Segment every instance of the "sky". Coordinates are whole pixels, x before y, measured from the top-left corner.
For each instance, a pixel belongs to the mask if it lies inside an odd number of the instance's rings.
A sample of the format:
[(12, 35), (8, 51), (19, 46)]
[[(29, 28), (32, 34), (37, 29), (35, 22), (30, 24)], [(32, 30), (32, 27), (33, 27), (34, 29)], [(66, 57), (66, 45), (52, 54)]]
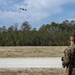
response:
[[(52, 22), (60, 23), (64, 21), (65, 20), (75, 20), (75, 0), (0, 0), (0, 27), (4, 26), (9, 27), (12, 25), (16, 24), (17, 23), (19, 27), (21, 26), (24, 21), (28, 21), (32, 28), (37, 28), (37, 29), (43, 25), (44, 24), (50, 24)], [(23, 11), (19, 9), (21, 8), (23, 8), (27, 9), (27, 11)]]

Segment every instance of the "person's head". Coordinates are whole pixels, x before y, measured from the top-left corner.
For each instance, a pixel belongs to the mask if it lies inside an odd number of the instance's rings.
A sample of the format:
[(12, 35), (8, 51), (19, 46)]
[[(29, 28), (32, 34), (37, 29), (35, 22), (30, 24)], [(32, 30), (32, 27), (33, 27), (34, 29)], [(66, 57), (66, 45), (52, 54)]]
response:
[(70, 44), (75, 44), (75, 34), (73, 34), (70, 38)]

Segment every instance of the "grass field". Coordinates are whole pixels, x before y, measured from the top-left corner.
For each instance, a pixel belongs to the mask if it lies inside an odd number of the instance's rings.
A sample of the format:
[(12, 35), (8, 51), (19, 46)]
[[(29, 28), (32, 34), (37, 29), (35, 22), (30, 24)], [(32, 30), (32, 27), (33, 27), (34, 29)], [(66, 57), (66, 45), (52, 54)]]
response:
[(2, 70), (0, 71), (0, 75), (65, 75), (65, 69), (30, 69), (28, 70), (21, 70), (15, 71), (11, 70), (13, 71), (9, 70)]
[(23, 47), (18, 46), (16, 47), (0, 47), (0, 57), (59, 57), (63, 56), (64, 48), (65, 50), (66, 46), (21, 46)]
[[(7, 57), (59, 57), (63, 56), (64, 49), (68, 47), (64, 46), (21, 46), (23, 47), (17, 46), (19, 47), (0, 47), (0, 57), (4, 58)], [(8, 69), (4, 70), (0, 69), (0, 75), (65, 75), (65, 69), (29, 69), (21, 70), (23, 69), (19, 70), (6, 70)]]
[(25, 46), (21, 47), (20, 46), (16, 47), (0, 47), (0, 57), (59, 57), (63, 56), (64, 48), (65, 50), (66, 46)]

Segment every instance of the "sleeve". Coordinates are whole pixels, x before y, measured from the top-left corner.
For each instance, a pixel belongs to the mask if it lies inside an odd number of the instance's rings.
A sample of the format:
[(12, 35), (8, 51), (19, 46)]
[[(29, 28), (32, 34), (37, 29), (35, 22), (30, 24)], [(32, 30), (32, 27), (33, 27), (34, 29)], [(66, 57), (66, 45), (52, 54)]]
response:
[(70, 49), (68, 47), (66, 50), (65, 48), (64, 55), (62, 65), (63, 67), (67, 67), (69, 65), (69, 61), (70, 53)]

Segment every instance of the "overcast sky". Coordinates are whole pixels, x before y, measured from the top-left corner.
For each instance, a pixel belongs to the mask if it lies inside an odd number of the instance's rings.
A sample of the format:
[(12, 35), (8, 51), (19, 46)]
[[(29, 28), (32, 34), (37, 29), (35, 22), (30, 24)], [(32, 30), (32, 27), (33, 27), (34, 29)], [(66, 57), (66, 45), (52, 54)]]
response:
[[(0, 0), (0, 27), (4, 26), (8, 27), (15, 24), (16, 23), (20, 24), (18, 25), (21, 26), (21, 25), (24, 21), (28, 21), (32, 27), (33, 29), (34, 27), (38, 29), (40, 27), (44, 24), (51, 24), (49, 23), (54, 22), (59, 23), (65, 20), (75, 20), (75, 0)], [(28, 11), (23, 11), (18, 8), (26, 8), (27, 10)]]

